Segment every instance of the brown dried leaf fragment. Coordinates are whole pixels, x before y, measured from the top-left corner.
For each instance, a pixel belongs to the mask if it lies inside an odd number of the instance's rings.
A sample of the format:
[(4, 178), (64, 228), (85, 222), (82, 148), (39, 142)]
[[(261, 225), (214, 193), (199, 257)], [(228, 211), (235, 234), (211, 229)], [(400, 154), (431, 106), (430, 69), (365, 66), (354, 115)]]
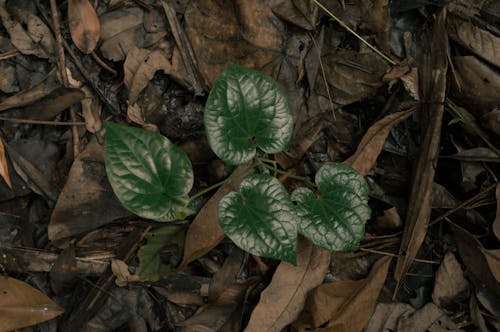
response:
[(315, 329), (327, 324), (320, 330), (327, 332), (361, 332), (370, 318), (372, 311), (386, 278), (391, 260), (390, 257), (383, 257), (374, 264), (369, 274), (365, 279), (353, 281), (354, 280), (345, 280), (321, 285), (311, 291), (308, 297), (305, 308), (300, 317), (293, 325), (299, 331), (304, 331), (307, 329)]
[(394, 126), (412, 115), (415, 109), (411, 109), (409, 110), (390, 114), (378, 121), (370, 127), (363, 137), (357, 148), (356, 152), (344, 162), (350, 165), (364, 175), (366, 175), (375, 164), (376, 160), (382, 149), (384, 143), (391, 130)]
[(497, 203), (496, 216), (493, 225), (493, 231), (496, 237), (500, 240), (500, 182), (498, 182), (496, 188), (496, 199)]
[(88, 0), (68, 0), (68, 21), (72, 39), (75, 44), (83, 53), (88, 54), (94, 50), (100, 37), (100, 23), (95, 10)]
[(0, 304), (0, 331), (9, 331), (18, 329), (46, 321), (51, 319), (63, 313), (64, 309), (59, 306), (49, 298), (38, 290), (26, 283), (9, 277), (0, 276)]
[(251, 316), (245, 331), (249, 332), (254, 331), (280, 331), (287, 325), (296, 320), (303, 308), (308, 292), (320, 284), (323, 280), (329, 265), (331, 252), (315, 246), (303, 238), (299, 237), (297, 252), (297, 265), (295, 266), (285, 262), (281, 262), (276, 271), (270, 284), (262, 293), (260, 299)]
[(7, 160), (4, 146), (3, 141), (4, 140), (0, 138), (0, 174), (8, 186), (12, 189), (12, 185), (9, 172)]

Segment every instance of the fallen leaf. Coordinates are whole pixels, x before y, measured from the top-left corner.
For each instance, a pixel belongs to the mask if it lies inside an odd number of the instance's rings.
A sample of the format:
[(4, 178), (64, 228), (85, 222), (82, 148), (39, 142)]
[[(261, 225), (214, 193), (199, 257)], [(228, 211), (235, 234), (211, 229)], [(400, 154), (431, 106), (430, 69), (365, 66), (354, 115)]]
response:
[(500, 51), (500, 38), (492, 33), (476, 25), (469, 19), (466, 20), (455, 15), (450, 15), (447, 20), (447, 27), (450, 38), (457, 42), (461, 45), (492, 64), (500, 68), (500, 61), (499, 57)]
[(304, 310), (298, 320), (294, 323), (294, 327), (299, 331), (304, 331), (307, 329), (318, 329), (322, 326), (321, 331), (342, 332), (361, 332), (369, 319), (376, 301), (383, 286), (387, 275), (391, 259), (388, 257), (383, 257), (375, 263), (366, 279), (359, 280), (355, 281), (351, 280), (347, 280), (324, 284), (319, 286), (309, 293)]
[(96, 142), (93, 142), (82, 152), (74, 162), (69, 173), (67, 181), (56, 202), (48, 227), (48, 235), (50, 240), (54, 241), (90, 230), (112, 222), (117, 219), (126, 217), (131, 215), (121, 204), (115, 196), (107, 179), (104, 163), (104, 156), (103, 147)]
[(130, 273), (128, 265), (123, 261), (118, 259), (111, 259), (111, 270), (114, 276), (116, 277), (115, 282), (117, 286), (121, 287), (125, 287), (130, 282), (136, 282), (141, 280), (137, 275), (133, 275)]
[(493, 231), (496, 237), (500, 240), (500, 182), (498, 182), (496, 188), (496, 199), (497, 203), (496, 214), (495, 219), (493, 225)]
[(308, 292), (320, 284), (323, 280), (329, 265), (331, 252), (315, 246), (305, 239), (299, 236), (297, 252), (297, 265), (295, 266), (285, 262), (281, 262), (275, 272), (272, 280), (268, 287), (262, 292), (259, 302), (253, 311), (245, 331), (280, 331), (286, 326), (296, 320), (303, 308)]
[(500, 283), (500, 249), (488, 250), (484, 249), (483, 252), (489, 267), (492, 274), (499, 283)]
[(2, 137), (1, 139), (0, 137), (0, 174), (8, 186), (12, 189), (12, 185), (9, 173), (8, 165), (6, 157), (5, 150)]
[(365, 332), (379, 332), (396, 331), (400, 332), (421, 331), (464, 332), (464, 330), (458, 329), (453, 323), (450, 318), (445, 315), (435, 304), (429, 303), (420, 309), (416, 310), (408, 304), (404, 303), (378, 303), (376, 308), (366, 327)]
[(230, 318), (233, 312), (238, 309), (239, 305), (244, 299), (247, 289), (256, 283), (259, 278), (252, 278), (243, 283), (230, 285), (223, 291), (214, 303), (203, 306), (200, 310), (201, 311), (179, 325), (185, 326), (185, 332), (219, 331)]
[(98, 98), (95, 95), (87, 86), (81, 89), (85, 94), (85, 98), (81, 101), (82, 111), (82, 115), (85, 120), (85, 126), (88, 132), (95, 134), (100, 144), (102, 144), (103, 140), (103, 125), (101, 117), (102, 105)]
[(494, 133), (498, 136), (500, 136), (500, 108), (496, 108), (488, 112), (481, 117), (480, 121), (486, 129), (488, 129), (493, 133)]
[(95, 10), (88, 0), (68, 0), (68, 22), (71, 35), (73, 41), (80, 51), (86, 54), (92, 53), (96, 46), (100, 36), (100, 23)]
[(139, 96), (139, 95), (153, 77), (156, 71), (162, 70), (167, 74), (170, 70), (170, 64), (164, 53), (160, 50), (151, 51), (146, 49), (136, 48), (130, 50), (126, 57), (124, 65), (124, 82), (128, 89), (129, 93), (129, 104), (131, 105), (135, 104)]
[(446, 93), (448, 63), (447, 59), (448, 49), (448, 41), (445, 29), (446, 10), (442, 10), (434, 23), (432, 42), (429, 46), (434, 51), (430, 54), (426, 53), (421, 55), (422, 57), (419, 69), (419, 77), (420, 97), (426, 106), (421, 107), (422, 128), (423, 137), (414, 167), (415, 171), (411, 188), (409, 201), (413, 203), (409, 205), (406, 217), (404, 230), (394, 276), (397, 283), (394, 296), (398, 293), (402, 281), (413, 262), (427, 233), (427, 226), (431, 215), (432, 186), (436, 169), (435, 161), (438, 156), (440, 144), (440, 138)]
[(300, 0), (278, 0), (273, 6), (272, 11), (281, 18), (302, 28), (308, 30), (314, 30), (317, 24), (319, 16), (318, 15), (318, 6), (311, 0), (304, 1)]
[(62, 314), (64, 310), (45, 295), (38, 290), (26, 283), (9, 277), (0, 276), (0, 317), (3, 317), (0, 321), (0, 331), (6, 331), (15, 330), (49, 320)]
[(238, 248), (235, 248), (232, 253), (228, 256), (224, 262), (223, 266), (214, 274), (211, 281), (208, 296), (208, 300), (213, 303), (223, 292), (226, 288), (237, 282), (236, 278), (242, 267), (246, 253)]
[(237, 168), (231, 176), (232, 180), (227, 183), (220, 188), (216, 192), (201, 209), (189, 227), (186, 235), (183, 260), (179, 268), (182, 269), (190, 263), (198, 258), (203, 256), (220, 243), (225, 236), (223, 231), (218, 222), (217, 210), (220, 199), (230, 192), (239, 190), (239, 186), (245, 177), (240, 175), (248, 173), (248, 165), (244, 165)]
[(194, 305), (201, 306), (206, 304), (206, 297), (208, 293), (210, 278), (183, 274), (175, 274), (159, 280), (153, 288), (160, 294), (165, 297), (169, 301), (179, 305)]
[(72, 292), (78, 275), (76, 258), (75, 255), (75, 250), (74, 246), (70, 246), (64, 249), (58, 257), (50, 271), (50, 283), (51, 287), (55, 294), (60, 295), (66, 295)]
[(432, 295), (433, 302), (440, 307), (444, 308), (452, 303), (458, 303), (457, 298), (467, 292), (468, 288), (468, 283), (464, 276), (462, 269), (454, 254), (450, 252), (447, 252), (444, 257), (436, 273), (433, 292)]
[(378, 121), (369, 128), (363, 137), (357, 148), (356, 152), (344, 162), (350, 165), (364, 175), (366, 175), (375, 164), (376, 160), (382, 149), (384, 143), (391, 130), (394, 126), (407, 118), (414, 113), (414, 109), (390, 114)]

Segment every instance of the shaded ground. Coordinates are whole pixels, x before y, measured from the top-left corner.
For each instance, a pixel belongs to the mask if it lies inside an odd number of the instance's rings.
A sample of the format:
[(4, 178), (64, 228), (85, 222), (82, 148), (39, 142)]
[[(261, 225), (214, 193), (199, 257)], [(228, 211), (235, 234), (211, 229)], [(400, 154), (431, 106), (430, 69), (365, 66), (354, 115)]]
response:
[[(496, 1), (391, 1), (386, 0), (322, 1), (277, 0), (233, 1), (225, 0), (183, 1), (71, 0), (57, 4), (58, 16), (54, 21), (54, 1), (0, 1), (0, 91), (0, 330), (28, 327), (26, 331), (249, 331), (489, 331), (500, 330), (500, 195), (499, 176), (500, 96), (500, 3)], [(370, 205), (373, 213), (358, 251), (331, 253), (299, 238), (297, 266), (248, 255), (225, 237), (217, 221), (216, 210), (220, 197), (240, 186), (236, 180), (195, 200), (196, 215), (167, 225), (138, 218), (127, 211), (113, 195), (104, 165), (105, 120), (155, 131), (169, 138), (189, 155), (195, 171), (194, 194), (235, 173), (212, 153), (204, 135), (203, 108), (211, 85), (230, 61), (270, 74), (285, 89), (294, 115), (295, 131), (288, 151), (272, 156), (282, 170), (312, 179), (319, 168), (327, 162), (346, 162), (363, 174), (371, 186)], [(298, 186), (296, 180), (283, 175), (280, 180), (290, 192)], [(146, 243), (154, 248), (147, 256), (141, 249)], [(350, 26), (365, 42), (343, 27)], [(324, 9), (336, 15), (335, 21)]]

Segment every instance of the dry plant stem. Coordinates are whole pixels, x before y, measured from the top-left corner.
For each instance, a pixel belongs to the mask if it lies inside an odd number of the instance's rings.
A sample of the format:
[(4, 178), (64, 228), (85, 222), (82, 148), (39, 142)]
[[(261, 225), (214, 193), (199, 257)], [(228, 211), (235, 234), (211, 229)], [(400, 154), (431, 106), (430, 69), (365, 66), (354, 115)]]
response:
[(0, 121), (4, 121), (16, 123), (34, 124), (45, 125), (66, 126), (84, 126), (86, 122), (71, 122), (49, 121), (36, 120), (26, 119), (14, 118), (2, 117), (0, 115)]
[(8, 51), (5, 52), (0, 54), (0, 60), (5, 60), (18, 55), (21, 54), (17, 49), (16, 50), (12, 50)]
[[(63, 45), (63, 41), (60, 29), (60, 24), (57, 7), (56, 0), (50, 0), (51, 13), (53, 20), (53, 26), (57, 44), (58, 52), (58, 62), (61, 79), (62, 79), (64, 86), (69, 87), (69, 81), (66, 70), (64, 49)], [(76, 158), (80, 151), (80, 142), (79, 137), (78, 130), (77, 126), (72, 126), (73, 148), (74, 158)], [(70, 107), (70, 114), (71, 122), (77, 122), (76, 113), (73, 107)]]
[(368, 42), (362, 37), (353, 30), (344, 22), (338, 18), (321, 3), (317, 0), (313, 0), (315, 4), (328, 14), (329, 16), (345, 29), (350, 33), (352, 34), (368, 47), (377, 54), (392, 65), (398, 64)]
[(429, 223), (429, 226), (431, 226), (442, 220), (446, 218), (457, 211), (467, 206), (468, 206), (478, 200), (483, 196), (495, 189), (497, 184), (496, 183), (491, 185), (482, 191), (465, 201), (461, 203), (455, 207), (447, 211), (438, 217), (433, 220)]
[[(376, 250), (363, 248), (361, 248), (358, 250), (371, 253), (378, 254), (391, 257), (398, 257), (398, 255), (393, 253)], [(415, 262), (419, 262), (421, 263), (438, 265), (441, 263), (437, 261), (436, 261), (421, 259), (414, 259)]]
[(111, 73), (115, 76), (117, 76), (117, 71), (112, 68), (105, 63), (94, 51), (91, 54), (93, 58), (96, 62), (98, 64), (105, 69)]

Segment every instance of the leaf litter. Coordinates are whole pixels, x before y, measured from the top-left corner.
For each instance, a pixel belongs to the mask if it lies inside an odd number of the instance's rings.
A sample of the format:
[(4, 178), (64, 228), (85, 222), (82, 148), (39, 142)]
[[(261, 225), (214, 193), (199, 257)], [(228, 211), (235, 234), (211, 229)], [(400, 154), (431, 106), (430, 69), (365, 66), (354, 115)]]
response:
[[(57, 7), (63, 42), (57, 42), (48, 2), (0, 1), (1, 34), (0, 153), (0, 267), (4, 275), (0, 287), (24, 292), (50, 306), (48, 315), (26, 317), (22, 309), (9, 315), (1, 329), (16, 329), (48, 320), (67, 311), (46, 324), (58, 329), (117, 329), (190, 331), (207, 330), (238, 331), (301, 329), (361, 331), (408, 330), (450, 331), (495, 330), (500, 319), (494, 298), (500, 294), (498, 148), (498, 25), (493, 2), (452, 1), (448, 3), (368, 1), (178, 1), (173, 3), (71, 0)], [(368, 203), (373, 212), (358, 250), (333, 254), (298, 237), (297, 265), (242, 253), (224, 233), (217, 220), (218, 201), (229, 192), (238, 190), (247, 168), (228, 169), (212, 152), (205, 152), (202, 111), (212, 84), (229, 62), (270, 74), (282, 87), (291, 105), (295, 128), (289, 150), (274, 156), (278, 169), (311, 179), (326, 162), (347, 163), (366, 177), (372, 189)], [(232, 175), (233, 180), (193, 201), (193, 216), (175, 222), (167, 232), (157, 224), (128, 213), (113, 194), (104, 167), (104, 121), (135, 123), (164, 135), (188, 152), (195, 170), (193, 193)], [(40, 305), (21, 301), (22, 297), (2, 296), (2, 308)], [(298, 184), (289, 176), (278, 178), (290, 194)], [(395, 66), (375, 53), (371, 46), (398, 62)], [(70, 86), (61, 75), (64, 71), (74, 80)], [(338, 20), (334, 22), (318, 3), (333, 13)], [(41, 295), (32, 286), (56, 301), (60, 307)], [(58, 54), (67, 52), (63, 69)], [(158, 242), (152, 241), (151, 234), (163, 234)], [(339, 263), (342, 254), (350, 267)], [(366, 42), (346, 30), (346, 25)]]

